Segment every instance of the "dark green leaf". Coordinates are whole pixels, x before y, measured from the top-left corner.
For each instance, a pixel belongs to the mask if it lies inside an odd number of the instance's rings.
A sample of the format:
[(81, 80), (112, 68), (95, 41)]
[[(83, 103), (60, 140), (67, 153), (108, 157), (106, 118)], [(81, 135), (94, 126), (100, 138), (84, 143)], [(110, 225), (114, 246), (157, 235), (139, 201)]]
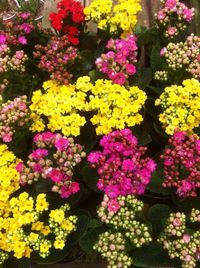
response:
[(96, 219), (91, 219), (88, 226), (90, 228), (96, 228), (101, 226), (103, 224), (101, 222)]
[(142, 89), (145, 89), (150, 83), (153, 77), (152, 71), (151, 68), (144, 68), (146, 69), (141, 69), (138, 74), (139, 75), (138, 80), (138, 87)]
[(145, 145), (149, 144), (152, 140), (152, 139), (149, 133), (145, 132), (147, 131), (138, 126), (136, 126), (132, 128), (132, 132), (138, 139), (139, 146), (140, 145)]
[(158, 70), (162, 69), (162, 65), (163, 61), (162, 57), (160, 56), (160, 52), (161, 46), (159, 45), (155, 45), (152, 47), (151, 56), (151, 67), (154, 69)]
[(97, 187), (96, 187), (99, 177), (98, 173), (97, 173), (96, 169), (88, 167), (90, 166), (88, 165), (87, 165), (82, 169), (82, 173), (81, 171), (83, 178), (84, 182), (93, 190), (97, 190)]

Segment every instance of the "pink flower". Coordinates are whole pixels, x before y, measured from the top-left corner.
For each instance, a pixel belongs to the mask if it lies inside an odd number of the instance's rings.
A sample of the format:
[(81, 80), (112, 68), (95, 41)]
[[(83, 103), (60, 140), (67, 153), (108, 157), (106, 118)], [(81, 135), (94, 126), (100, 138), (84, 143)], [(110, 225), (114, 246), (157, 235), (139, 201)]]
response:
[(29, 18), (30, 17), (30, 13), (28, 12), (24, 12), (20, 14), (19, 13), (20, 18), (24, 19), (25, 20)]
[(156, 168), (156, 163), (151, 159), (147, 162), (146, 167), (150, 172), (154, 172)]
[(47, 156), (48, 154), (48, 150), (44, 149), (35, 149), (37, 150), (33, 151), (31, 155), (34, 160), (37, 160)]
[(113, 79), (113, 82), (117, 84), (122, 85), (125, 83), (126, 79), (125, 75), (123, 74), (125, 73), (120, 72), (116, 74)]
[(25, 36), (19, 36), (18, 39), (19, 43), (23, 45), (26, 45), (27, 44), (27, 40)]
[(0, 34), (0, 45), (2, 45), (6, 43), (7, 39), (8, 38), (4, 35)]
[(196, 140), (195, 144), (196, 142), (196, 146), (195, 146), (197, 151), (200, 152), (200, 140)]
[(191, 239), (191, 236), (188, 234), (184, 234), (183, 236), (183, 240), (185, 243), (189, 243)]
[(163, 20), (166, 16), (166, 14), (164, 12), (160, 11), (159, 11), (157, 16), (158, 20)]
[(175, 9), (176, 7), (177, 1), (175, 0), (166, 0), (165, 7), (167, 7), (169, 9)]
[(21, 27), (26, 34), (27, 34), (31, 33), (32, 29), (32, 26), (31, 25), (27, 23), (23, 23), (21, 26)]
[(61, 187), (61, 194), (60, 192), (61, 198), (68, 198), (71, 194), (71, 193), (69, 189), (69, 187), (68, 187), (64, 185), (64, 186)]
[(23, 162), (19, 162), (16, 166), (16, 170), (20, 173), (23, 171), (24, 167), (24, 166)]
[(33, 168), (33, 171), (36, 172), (41, 173), (43, 171), (42, 167), (39, 163), (35, 163), (32, 168)]
[(179, 226), (182, 224), (180, 219), (178, 218), (174, 219), (173, 222), (174, 226), (178, 227)]
[(161, 49), (160, 52), (160, 56), (165, 56), (163, 55), (167, 52), (167, 48), (165, 47)]
[(109, 200), (108, 203), (108, 210), (109, 212), (113, 212), (116, 213), (120, 208), (120, 206), (117, 200), (115, 199), (111, 200)]
[(136, 73), (136, 67), (132, 64), (126, 64), (125, 68), (126, 68), (127, 73), (130, 75), (132, 75)]
[(185, 139), (186, 135), (186, 132), (182, 131), (179, 131), (175, 132), (173, 136), (175, 141), (180, 142), (181, 142)]
[(69, 143), (68, 139), (66, 138), (60, 138), (55, 141), (55, 146), (59, 151), (63, 151), (64, 150), (68, 147)]
[(100, 153), (98, 152), (91, 152), (88, 157), (88, 161), (91, 163), (97, 163), (98, 162), (100, 157)]
[(5, 143), (11, 142), (12, 140), (12, 136), (8, 134), (5, 134), (5, 136), (4, 134), (2, 138)]
[(16, 54), (17, 59), (22, 59), (24, 56), (24, 51), (20, 50), (21, 51), (16, 51), (15, 56)]
[(57, 183), (58, 183), (62, 181), (64, 177), (63, 173), (59, 170), (54, 168), (55, 169), (52, 169), (48, 174), (48, 178), (49, 176), (51, 180)]
[(171, 36), (173, 36), (177, 31), (178, 30), (174, 27), (169, 27), (167, 31), (167, 33)]
[(126, 159), (128, 160), (124, 160), (122, 164), (122, 170), (127, 171), (133, 171), (136, 167), (135, 168), (135, 163), (130, 159)]
[(190, 22), (192, 20), (193, 14), (192, 9), (186, 8), (185, 10), (184, 8), (183, 15), (183, 16), (186, 20), (186, 21)]
[(76, 182), (72, 182), (70, 189), (73, 194), (77, 193), (80, 189), (80, 187), (78, 183)]

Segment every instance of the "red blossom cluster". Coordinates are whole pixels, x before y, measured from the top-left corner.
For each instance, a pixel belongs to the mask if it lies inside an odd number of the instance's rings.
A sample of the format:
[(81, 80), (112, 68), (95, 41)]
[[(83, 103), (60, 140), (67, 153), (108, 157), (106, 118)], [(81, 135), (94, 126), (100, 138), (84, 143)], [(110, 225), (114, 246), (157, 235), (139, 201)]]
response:
[(73, 0), (61, 0), (57, 5), (58, 11), (57, 13), (53, 12), (54, 13), (50, 13), (49, 18), (52, 27), (56, 30), (62, 33), (67, 34), (69, 42), (74, 45), (78, 45), (79, 41), (78, 36), (80, 32), (79, 29), (81, 25), (84, 21), (84, 16), (83, 7), (81, 3)]

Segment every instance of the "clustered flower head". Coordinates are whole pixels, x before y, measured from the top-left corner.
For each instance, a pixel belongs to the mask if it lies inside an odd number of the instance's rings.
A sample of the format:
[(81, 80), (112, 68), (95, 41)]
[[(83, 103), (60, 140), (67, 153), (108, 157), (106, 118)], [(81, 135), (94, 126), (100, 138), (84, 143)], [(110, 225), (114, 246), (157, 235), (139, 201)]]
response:
[(161, 56), (164, 56), (166, 60), (168, 67), (173, 71), (180, 70), (182, 69), (192, 75), (192, 77), (199, 79), (200, 77), (200, 37), (194, 35), (194, 34), (190, 34), (192, 35), (188, 36), (185, 42), (173, 43), (169, 43), (165, 49), (164, 47), (161, 51)]
[(14, 197), (7, 201), (5, 207), (7, 210), (7, 214), (4, 214), (0, 219), (0, 235), (1, 245), (0, 243), (1, 257), (0, 261), (1, 263), (11, 254), (13, 254), (15, 258), (20, 259), (24, 257), (30, 258), (33, 252), (38, 254), (45, 259), (49, 255), (52, 248), (59, 249), (63, 249), (65, 245), (68, 235), (75, 230), (75, 226), (77, 219), (75, 216), (69, 216), (69, 206), (67, 205), (62, 206), (58, 209), (53, 210), (49, 210), (49, 203), (47, 202), (45, 194), (39, 194), (34, 200), (28, 193), (24, 192), (15, 197)]
[(94, 250), (95, 250), (100, 253), (102, 257), (106, 259), (108, 263), (107, 267), (110, 268), (116, 268), (114, 267), (121, 268), (128, 268), (132, 263), (132, 259), (128, 255), (126, 251), (126, 240), (122, 233), (118, 232), (117, 232), (108, 231), (101, 234), (100, 235), (97, 242), (94, 246)]
[(97, 135), (108, 134), (114, 129), (122, 129), (128, 126), (133, 126), (140, 123), (143, 119), (139, 112), (144, 104), (146, 99), (146, 94), (136, 86), (126, 88), (126, 87), (116, 84), (109, 80), (99, 79), (95, 81), (95, 85), (91, 85), (89, 77), (86, 76), (78, 80), (77, 88), (84, 90), (86, 87), (91, 92), (89, 96), (89, 110), (95, 112), (95, 115), (91, 119), (92, 124), (96, 126), (96, 131)]
[(67, 198), (72, 195), (76, 193), (80, 190), (79, 183), (72, 180), (74, 167), (81, 162), (82, 158), (85, 157), (85, 153), (83, 152), (83, 148), (80, 144), (75, 144), (73, 138), (67, 138), (62, 136), (61, 134), (49, 132), (44, 132), (38, 134), (34, 136), (34, 142), (37, 148), (30, 154), (26, 163), (21, 162), (16, 166), (17, 170), (20, 174), (20, 184), (24, 185), (27, 184), (31, 184), (40, 180), (50, 180), (52, 183), (52, 191), (59, 193), (62, 198)]
[(144, 157), (147, 147), (138, 147), (138, 142), (136, 137), (132, 135), (131, 129), (125, 129), (118, 131), (114, 131), (109, 134), (105, 136), (101, 139), (100, 144), (103, 148), (103, 151), (91, 152), (88, 157), (89, 162), (93, 168), (98, 168), (97, 170), (100, 177), (97, 185), (98, 189), (105, 192), (108, 197), (115, 200), (120, 195), (124, 196), (133, 194), (134, 195), (139, 195), (144, 193), (146, 187), (150, 182), (152, 173), (155, 169), (156, 165), (154, 161), (150, 158)]
[(151, 239), (147, 225), (140, 222), (136, 219), (138, 215), (141, 211), (143, 207), (143, 203), (135, 198), (133, 195), (124, 196), (120, 196), (114, 201), (109, 199), (108, 195), (104, 195), (104, 198), (98, 210), (98, 215), (102, 222), (113, 228), (115, 230), (102, 233), (99, 237), (98, 242), (95, 244), (94, 249), (99, 252), (102, 256), (107, 259), (108, 263), (108, 267), (112, 268), (117, 267), (122, 268), (131, 266), (132, 260), (128, 255), (128, 251), (127, 244), (130, 243), (136, 247), (140, 247), (144, 244), (150, 243)]
[(188, 226), (186, 224), (186, 214), (179, 212), (175, 213), (171, 213), (166, 223), (166, 227), (164, 231), (161, 235), (158, 241), (159, 241), (168, 252), (169, 257), (172, 259), (176, 258), (180, 259), (182, 264), (182, 268), (195, 268), (200, 259), (200, 247), (199, 243), (200, 235), (200, 231), (198, 230), (188, 229)]
[(97, 58), (96, 63), (97, 68), (103, 73), (107, 75), (114, 83), (122, 85), (126, 82), (128, 78), (136, 73), (136, 68), (134, 64), (137, 60), (136, 58), (137, 54), (137, 50), (136, 37), (133, 35), (129, 35), (127, 38), (123, 39), (110, 39), (105, 47), (109, 50), (106, 54), (102, 54), (101, 57)]
[(137, 12), (141, 11), (141, 7), (140, 0), (119, 0), (114, 4), (112, 0), (93, 0), (88, 7), (84, 8), (84, 12), (86, 16), (86, 20), (91, 20), (97, 23), (99, 29), (108, 31), (112, 34), (116, 34), (118, 32), (132, 32), (137, 22)]
[[(39, 132), (43, 131), (47, 127), (51, 132), (60, 131), (66, 136), (78, 136), (80, 133), (80, 127), (86, 123), (85, 117), (80, 115), (78, 111), (84, 111), (88, 109), (86, 98), (87, 96), (85, 92), (80, 90), (76, 90), (75, 86), (70, 84), (68, 85), (61, 85), (55, 81), (48, 81), (43, 83), (43, 89), (41, 90), (34, 91), (32, 98), (32, 104), (30, 105), (31, 115), (33, 122), (31, 129), (34, 132)], [(46, 118), (46, 120), (43, 119)]]
[(70, 44), (74, 45), (78, 45), (79, 43), (78, 34), (79, 36), (80, 31), (79, 29), (82, 24), (83, 23), (85, 18), (82, 5), (80, 2), (73, 0), (61, 0), (57, 5), (58, 13), (54, 13), (56, 12), (50, 13), (49, 18), (52, 27), (56, 30), (62, 33), (66, 34), (67, 39)]
[(25, 63), (27, 62), (28, 58), (28, 57), (24, 52), (23, 50), (17, 50), (13, 55), (11, 50), (9, 46), (7, 44), (3, 44), (1, 45), (0, 46), (0, 73), (3, 74), (4, 74), (9, 71), (14, 71), (25, 72)]
[(194, 8), (189, 8), (183, 3), (178, 0), (162, 0), (163, 6), (155, 16), (156, 21), (155, 22), (155, 26), (158, 30), (163, 32), (165, 37), (172, 39), (177, 36), (184, 32), (186, 30), (194, 15)]
[(190, 220), (191, 222), (195, 222), (200, 223), (200, 210), (196, 209), (193, 208), (191, 212)]
[(194, 134), (192, 135), (188, 135), (184, 132), (177, 131), (168, 141), (168, 147), (164, 151), (163, 155), (160, 157), (163, 159), (164, 167), (164, 171), (165, 179), (163, 183), (163, 187), (175, 187), (177, 190), (177, 194), (182, 197), (195, 196), (197, 195), (197, 191), (200, 187), (200, 169), (199, 165), (200, 157), (200, 140), (198, 136)]
[(0, 104), (0, 137), (3, 141), (7, 143), (12, 141), (14, 133), (16, 132), (18, 127), (19, 128), (25, 126), (29, 121), (29, 114), (27, 106), (27, 97), (25, 96), (21, 96), (23, 97), (18, 97), (16, 98), (12, 101), (8, 101), (5, 103)]
[(179, 129), (179, 130), (192, 132), (194, 128), (199, 126), (200, 122), (200, 82), (195, 79), (188, 79), (183, 81), (183, 86), (173, 85), (169, 87), (166, 87), (160, 97), (156, 100), (155, 105), (160, 106), (164, 112), (159, 115), (159, 119), (163, 126), (167, 134), (173, 134), (175, 129)]
[(125, 237), (129, 239), (131, 243), (138, 247), (142, 246), (143, 244), (152, 241), (146, 225), (138, 221), (137, 218), (138, 214), (142, 211), (143, 207), (143, 203), (136, 198), (135, 196), (131, 195), (124, 196), (120, 196), (115, 200), (110, 200), (108, 196), (104, 194), (104, 198), (97, 212), (100, 219), (103, 222), (114, 227), (115, 230), (123, 230)]
[(60, 37), (58, 36), (52, 36), (49, 41), (47, 45), (48, 46), (37, 45), (35, 46), (35, 50), (33, 54), (35, 58), (39, 60), (38, 67), (41, 69), (50, 73), (50, 77), (52, 80), (56, 80), (64, 84), (69, 84), (70, 81), (72, 77), (72, 74), (68, 71), (69, 67), (73, 65), (75, 60), (78, 56), (78, 52), (76, 48), (72, 47), (69, 42), (68, 39), (67, 35), (64, 35)]
[(33, 22), (33, 18), (29, 12), (16, 12), (15, 14), (15, 18), (11, 20), (3, 20), (2, 25), (4, 29), (5, 30), (0, 31), (0, 45), (6, 43), (10, 45), (20, 46), (24, 46), (28, 44), (28, 37), (30, 33), (34, 30), (35, 26)]

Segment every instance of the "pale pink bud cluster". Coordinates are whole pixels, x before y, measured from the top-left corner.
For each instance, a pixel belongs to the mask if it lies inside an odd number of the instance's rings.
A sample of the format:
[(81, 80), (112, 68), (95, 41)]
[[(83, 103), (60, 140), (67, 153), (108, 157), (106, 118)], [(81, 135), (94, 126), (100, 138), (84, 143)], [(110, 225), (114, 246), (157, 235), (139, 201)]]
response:
[(21, 97), (16, 98), (12, 101), (9, 101), (1, 105), (0, 110), (0, 137), (3, 141), (7, 143), (12, 141), (14, 133), (19, 127), (23, 127), (24, 126), (29, 122), (28, 115), (27, 103), (27, 99), (26, 95)]
[(60, 82), (68, 85), (72, 77), (72, 74), (67, 71), (69, 66), (73, 65), (73, 64), (75, 60), (78, 56), (78, 51), (75, 47), (71, 46), (70, 45), (67, 35), (63, 35), (62, 37), (52, 36), (47, 46), (37, 45), (35, 46), (35, 50), (33, 54), (36, 59), (39, 59), (39, 62), (38, 67), (47, 72), (50, 73), (50, 77), (52, 80), (56, 80)]

